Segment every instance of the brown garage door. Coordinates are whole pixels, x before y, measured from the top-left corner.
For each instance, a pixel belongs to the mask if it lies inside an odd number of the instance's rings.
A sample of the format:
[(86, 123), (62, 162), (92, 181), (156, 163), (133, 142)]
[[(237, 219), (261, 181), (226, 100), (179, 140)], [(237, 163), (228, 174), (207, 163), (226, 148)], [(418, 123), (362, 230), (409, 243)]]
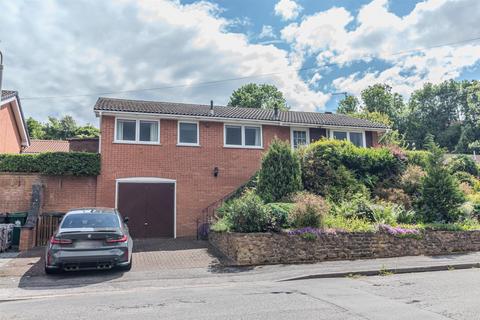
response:
[(132, 237), (139, 238), (166, 237), (174, 237), (175, 191), (174, 183), (142, 183), (118, 182), (118, 201), (117, 205), (118, 209), (123, 216), (129, 218), (128, 226)]

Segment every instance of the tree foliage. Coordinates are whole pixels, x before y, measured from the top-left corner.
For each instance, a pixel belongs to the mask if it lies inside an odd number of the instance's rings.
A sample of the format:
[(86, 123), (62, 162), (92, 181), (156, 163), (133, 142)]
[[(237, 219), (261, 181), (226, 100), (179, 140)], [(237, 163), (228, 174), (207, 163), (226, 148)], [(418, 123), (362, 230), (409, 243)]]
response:
[[(376, 84), (368, 87), (361, 92), (361, 103), (357, 104), (351, 101), (359, 101), (351, 95), (339, 103), (338, 113), (347, 113), (353, 116), (387, 124), (381, 117), (372, 118), (371, 114), (379, 114), (389, 120), (391, 129), (399, 131), (397, 135), (406, 146), (412, 149), (423, 149), (427, 147), (425, 143), (427, 135), (433, 135), (435, 143), (451, 152), (460, 153), (468, 153), (474, 150), (480, 151), (475, 142), (480, 140), (480, 82), (476, 80), (470, 81), (459, 81), (450, 80), (437, 84), (427, 83), (421, 88), (412, 92), (409, 100), (405, 103), (401, 95), (392, 91), (391, 87), (385, 84)], [(352, 103), (356, 108), (351, 107)]]
[(291, 147), (288, 143), (275, 139), (271, 144), (267, 152), (263, 158), (260, 173), (259, 171), (257, 190), (259, 195), (267, 202), (276, 202), (281, 200), (286, 196), (294, 192), (301, 190), (302, 185), (301, 178), (301, 171), (300, 162), (296, 154), (291, 149)]
[(457, 221), (460, 213), (459, 208), (465, 201), (465, 197), (459, 188), (458, 182), (450, 173), (444, 164), (444, 154), (442, 149), (434, 143), (432, 136), (428, 136), (426, 144), (430, 152), (427, 165), (426, 175), (423, 180), (419, 202), (419, 210), (423, 215), (424, 222), (452, 222)]
[(339, 107), (338, 105), (337, 113), (342, 114), (353, 114), (359, 112), (359, 108), (360, 104), (358, 98), (354, 97), (356, 96), (349, 95), (342, 99), (339, 103)]
[(27, 125), (30, 138), (34, 139), (57, 140), (65, 140), (69, 138), (79, 137), (84, 138), (95, 137), (99, 137), (99, 129), (89, 124), (82, 126), (78, 125), (73, 117), (67, 115), (60, 119), (53, 117), (49, 117), (47, 123), (42, 123), (30, 117), (27, 120)]
[(277, 89), (274, 85), (266, 84), (249, 83), (235, 90), (230, 97), (229, 106), (236, 107), (254, 108), (273, 109), (276, 105), (281, 110), (289, 110), (282, 92)]

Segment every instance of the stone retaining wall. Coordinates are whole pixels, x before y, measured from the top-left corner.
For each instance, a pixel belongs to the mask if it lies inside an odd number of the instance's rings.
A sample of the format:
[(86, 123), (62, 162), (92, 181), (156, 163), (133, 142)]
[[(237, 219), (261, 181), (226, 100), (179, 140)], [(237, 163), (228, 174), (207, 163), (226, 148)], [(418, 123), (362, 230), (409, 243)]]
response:
[(314, 240), (307, 240), (297, 235), (289, 235), (285, 233), (252, 233), (248, 234), (236, 233), (221, 233), (211, 232), (209, 236), (210, 243), (232, 261), (236, 265), (251, 265), (289, 263), (316, 262), (332, 260), (346, 260), (421, 255), (435, 255), (476, 251), (480, 251), (480, 231), (424, 231), (420, 239), (412, 238), (402, 238), (382, 232), (372, 233), (335, 233), (321, 234)]

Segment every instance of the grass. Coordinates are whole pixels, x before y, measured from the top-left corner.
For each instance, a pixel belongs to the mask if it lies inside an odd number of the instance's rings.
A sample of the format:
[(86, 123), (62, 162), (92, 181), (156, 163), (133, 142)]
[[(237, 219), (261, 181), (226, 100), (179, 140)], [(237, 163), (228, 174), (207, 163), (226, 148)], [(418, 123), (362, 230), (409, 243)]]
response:
[(382, 267), (379, 271), (379, 275), (382, 276), (386, 276), (393, 275), (393, 272), (389, 271), (388, 270), (385, 265), (382, 265)]

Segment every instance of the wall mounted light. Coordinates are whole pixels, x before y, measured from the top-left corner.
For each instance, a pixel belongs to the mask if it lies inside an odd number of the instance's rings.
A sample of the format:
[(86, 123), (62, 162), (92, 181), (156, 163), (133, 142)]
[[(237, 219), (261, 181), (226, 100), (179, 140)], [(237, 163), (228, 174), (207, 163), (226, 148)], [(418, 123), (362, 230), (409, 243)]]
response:
[(214, 167), (213, 172), (214, 177), (218, 177), (219, 172), (219, 168), (218, 167)]

